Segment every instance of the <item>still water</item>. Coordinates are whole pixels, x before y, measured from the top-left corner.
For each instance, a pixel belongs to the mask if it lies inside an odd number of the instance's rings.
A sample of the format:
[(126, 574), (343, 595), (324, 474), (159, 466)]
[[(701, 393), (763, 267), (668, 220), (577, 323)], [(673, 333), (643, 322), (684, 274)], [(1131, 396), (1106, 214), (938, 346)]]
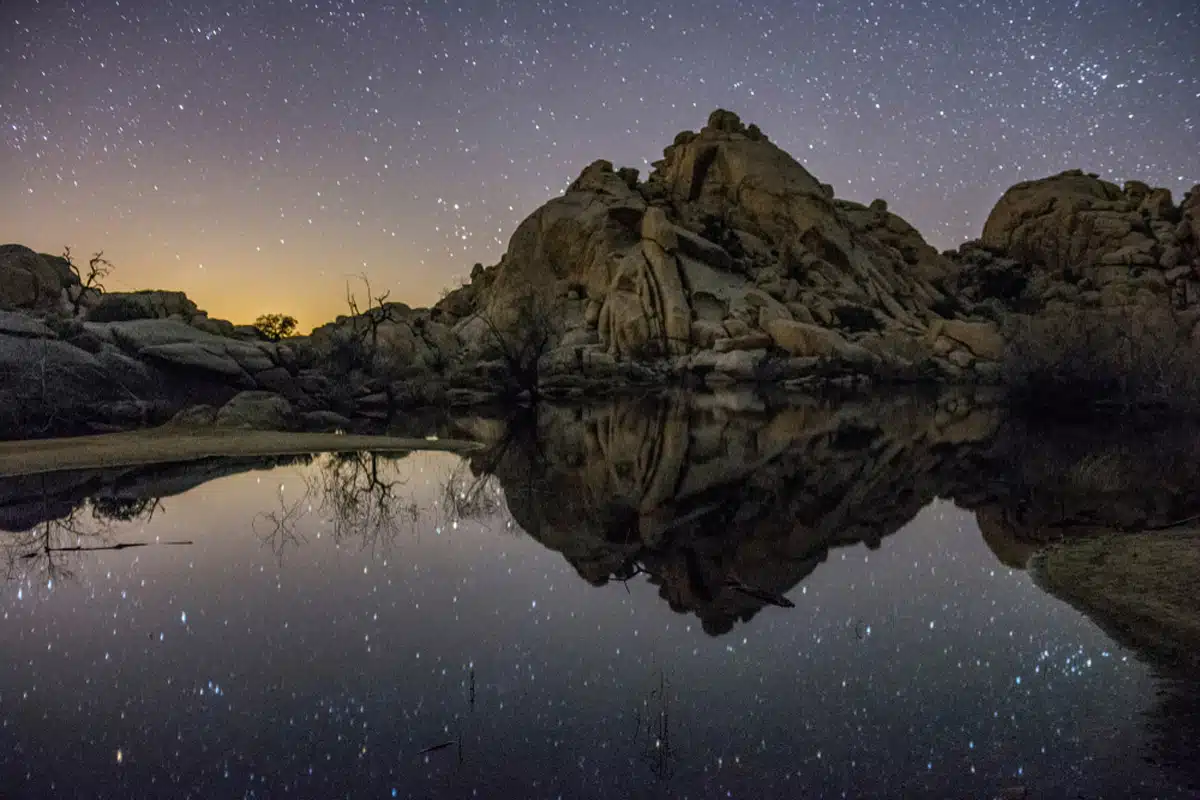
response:
[[(711, 592), (679, 572), (685, 560), (598, 580), (593, 558), (521, 529), (499, 480), (468, 481), (465, 462), (449, 454), (419, 453), (397, 460), (359, 458), (350, 465), (366, 494), (346, 490), (329, 458), (214, 478), (150, 504), (128, 504), (99, 522), (86, 504), (63, 522), (41, 522), (20, 536), (0, 592), (0, 787), (10, 797), (990, 797), (1024, 788), (1031, 797), (1195, 797), (1184, 776), (1156, 765), (1147, 720), (1159, 685), (1150, 670), (1075, 609), (1041, 591), (1024, 571), (1004, 566), (984, 541), (974, 513), (935, 499), (873, 549), (852, 540), (801, 554), (763, 544), (723, 561), (742, 587)], [(587, 528), (594, 506), (552, 509)], [(46, 550), (46, 546), (99, 546), (119, 543), (146, 545), (88, 552)]]

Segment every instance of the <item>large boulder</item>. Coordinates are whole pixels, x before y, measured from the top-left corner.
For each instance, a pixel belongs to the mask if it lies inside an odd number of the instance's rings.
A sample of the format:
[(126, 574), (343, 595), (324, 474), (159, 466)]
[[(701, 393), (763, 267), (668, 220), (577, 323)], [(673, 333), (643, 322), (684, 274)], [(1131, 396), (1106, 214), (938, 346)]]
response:
[(0, 309), (50, 309), (59, 305), (63, 290), (71, 281), (71, 274), (61, 258), (42, 255), (21, 244), (0, 245)]
[(930, 337), (935, 340), (940, 334), (966, 347), (975, 357), (995, 361), (1003, 359), (1006, 348), (1006, 342), (996, 325), (990, 322), (971, 322), (959, 320), (946, 320), (935, 323), (930, 330)]
[(295, 415), (292, 405), (284, 398), (277, 394), (259, 391), (245, 391), (237, 394), (218, 410), (215, 416), (216, 427), (262, 430), (289, 430), (295, 426)]
[(877, 360), (870, 352), (847, 341), (837, 332), (815, 325), (780, 319), (768, 323), (768, 331), (776, 346), (793, 356), (837, 357), (850, 362), (870, 363)]
[(962, 344), (977, 356), (996, 360), (1003, 347), (996, 328), (1011, 340), (1022, 364), (1039, 363), (1039, 369), (1075, 368), (1060, 362), (1087, 359), (1094, 373), (1102, 362), (1122, 372), (1134, 369), (1129, 353), (1160, 351), (1145, 364), (1186, 351), (1189, 338), (1200, 341), (1200, 242), (1192, 223), (1200, 218), (1200, 191), (1190, 191), (1176, 208), (1168, 190), (1131, 180), (1121, 187), (1075, 169), (1042, 179), (1019, 183), (1006, 191), (988, 217), (980, 241), (967, 243), (951, 256), (959, 267), (949, 282), (959, 303), (1000, 323), (991, 327), (951, 321), (931, 333)]
[(113, 344), (131, 356), (173, 369), (207, 374), (210, 378), (240, 385), (253, 386), (253, 375), (274, 370), (278, 365), (278, 346), (272, 343), (244, 341), (213, 335), (175, 319), (141, 319), (121, 322), (101, 323), (84, 323), (84, 329), (104, 342)]
[(986, 221), (980, 243), (987, 250), (1031, 268), (1035, 275), (1068, 280), (1076, 289), (1058, 289), (1056, 294), (1072, 298), (1096, 290), (1096, 302), (1105, 305), (1126, 305), (1132, 302), (1143, 303), (1155, 295), (1183, 306), (1200, 302), (1195, 284), (1200, 268), (1200, 244), (1193, 230), (1197, 192), (1188, 193), (1181, 207), (1175, 207), (1168, 189), (1152, 189), (1142, 182), (1130, 181), (1123, 188), (1075, 169), (1046, 178), (1017, 184), (1006, 191)]
[(0, 310), (0, 335), (30, 338), (56, 338), (56, 333), (42, 321), (27, 314)]
[(94, 322), (121, 322), (135, 320), (174, 318), (187, 321), (201, 313), (196, 304), (187, 297), (185, 293), (177, 291), (146, 290), (133, 292), (107, 293), (101, 296), (95, 304), (87, 311), (87, 319)]

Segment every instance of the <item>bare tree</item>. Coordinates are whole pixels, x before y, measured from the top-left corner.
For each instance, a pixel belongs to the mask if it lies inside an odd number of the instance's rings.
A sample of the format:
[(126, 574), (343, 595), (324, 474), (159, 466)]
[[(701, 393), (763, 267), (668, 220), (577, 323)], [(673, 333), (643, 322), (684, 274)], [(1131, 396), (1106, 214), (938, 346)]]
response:
[(373, 293), (369, 279), (364, 273), (359, 276), (364, 286), (368, 305), (365, 311), (360, 309), (356, 296), (351, 290), (348, 281), (346, 287), (346, 300), (350, 314), (352, 335), (364, 346), (369, 345), (369, 355), (373, 358), (378, 348), (378, 331), (383, 324), (389, 322), (398, 322), (400, 318), (397, 306), (387, 302), (391, 294), (390, 290), (379, 295)]
[(78, 315), (89, 292), (99, 294), (103, 294), (106, 290), (102, 282), (110, 275), (115, 268), (113, 264), (104, 257), (103, 251), (95, 252), (88, 261), (86, 272), (74, 263), (70, 246), (64, 246), (63, 258), (74, 276), (80, 281), (80, 291), (72, 301), (72, 310), (74, 314)]

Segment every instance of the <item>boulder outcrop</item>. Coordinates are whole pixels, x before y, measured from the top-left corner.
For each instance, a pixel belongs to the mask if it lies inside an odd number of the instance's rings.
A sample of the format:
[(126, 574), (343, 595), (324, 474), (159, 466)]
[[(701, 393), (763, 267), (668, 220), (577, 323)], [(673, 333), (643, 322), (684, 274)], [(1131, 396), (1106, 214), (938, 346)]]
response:
[(65, 291), (73, 285), (78, 285), (79, 281), (63, 258), (35, 252), (30, 248), (15, 244), (0, 245), (0, 310), (24, 309), (31, 310), (49, 310), (57, 307)]
[[(164, 422), (184, 406), (211, 403), (219, 407), (244, 390), (266, 391), (303, 411), (324, 407), (324, 398), (311, 396), (291, 349), (283, 344), (231, 338), (210, 333), (176, 318), (142, 318), (112, 322), (86, 322), (54, 315), (41, 318), (14, 312), (0, 312), (0, 433), (11, 438), (110, 430)], [(269, 428), (283, 424), (272, 417)]]
[[(403, 308), (384, 324), (362, 372), (409, 381), (433, 374), (456, 396), (484, 397), (519, 372), (516, 389), (535, 379), (551, 393), (581, 393), (628, 384), (774, 382), (796, 387), (852, 381), (1004, 382), (1015, 339), (1060, 340), (1077, 317), (1101, 308), (1106, 315), (1088, 326), (1119, 332), (1136, 316), (1134, 334), (1168, 347), (1187, 338), (1200, 322), (1196, 281), (1200, 190), (1175, 208), (1168, 192), (1132, 182), (1123, 189), (1077, 171), (1015, 186), (998, 202), (979, 241), (941, 255), (881, 199), (866, 205), (840, 198), (758, 129), (719, 109), (699, 132), (681, 132), (645, 178), (602, 159), (587, 165), (562, 195), (541, 206), (519, 225), (497, 265), (475, 265), (470, 279), (429, 310)], [(313, 333), (312, 341), (321, 357), (345, 354), (360, 318), (341, 318)], [(429, 396), (429, 392), (391, 389), (389, 396)]]
[[(521, 321), (509, 311), (532, 292), (538, 293), (541, 312), (561, 322), (555, 338), (546, 359), (549, 372), (571, 369), (605, 356), (618, 364), (633, 362), (659, 364), (667, 375), (712, 370), (706, 352), (757, 351), (779, 361), (772, 374), (796, 377), (835, 365), (850, 371), (916, 377), (926, 372), (970, 380), (971, 375), (928, 345), (928, 327), (956, 304), (938, 286), (957, 269), (880, 201), (868, 206), (834, 199), (831, 191), (753, 126), (745, 126), (732, 112), (716, 111), (701, 132), (681, 132), (643, 183), (635, 170), (617, 170), (603, 159), (587, 166), (563, 196), (546, 203), (520, 225), (498, 266), (474, 271), (471, 284), (450, 294), (437, 308), (461, 320), (484, 316), (492, 325), (459, 324), (455, 329), (468, 349), (482, 350), (488, 335), (522, 338)], [(812, 357), (817, 361), (788, 361), (789, 356)]]
[(995, 317), (1013, 312), (1046, 318), (1072, 314), (1138, 317), (1162, 337), (1187, 341), (1200, 319), (1200, 188), (1193, 188), (1176, 207), (1169, 190), (1130, 180), (1122, 187), (1076, 169), (1046, 178), (1017, 184), (1004, 193), (986, 221), (980, 241), (968, 243), (949, 256), (960, 266), (951, 283), (962, 302)]

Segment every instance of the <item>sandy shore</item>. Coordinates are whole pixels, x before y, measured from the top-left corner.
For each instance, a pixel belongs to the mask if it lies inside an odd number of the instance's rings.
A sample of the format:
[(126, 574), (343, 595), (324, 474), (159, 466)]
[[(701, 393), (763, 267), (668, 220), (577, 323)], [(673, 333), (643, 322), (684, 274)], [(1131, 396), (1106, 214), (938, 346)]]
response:
[(478, 445), (468, 441), (417, 439), (377, 436), (209, 429), (185, 430), (161, 428), (110, 434), (55, 439), (0, 442), (0, 477), (81, 469), (93, 469), (147, 464), (184, 462), (220, 456), (237, 457), (296, 455), (320, 452), (372, 451), (391, 452), (420, 450), (467, 453), (478, 449)]
[(1154, 659), (1170, 664), (1200, 662), (1200, 598), (1195, 589), (1200, 580), (1200, 528), (1191, 526), (1166, 532), (1110, 535), (1054, 545), (1033, 559), (1032, 572), (1039, 585), (1087, 614), (1113, 637)]

